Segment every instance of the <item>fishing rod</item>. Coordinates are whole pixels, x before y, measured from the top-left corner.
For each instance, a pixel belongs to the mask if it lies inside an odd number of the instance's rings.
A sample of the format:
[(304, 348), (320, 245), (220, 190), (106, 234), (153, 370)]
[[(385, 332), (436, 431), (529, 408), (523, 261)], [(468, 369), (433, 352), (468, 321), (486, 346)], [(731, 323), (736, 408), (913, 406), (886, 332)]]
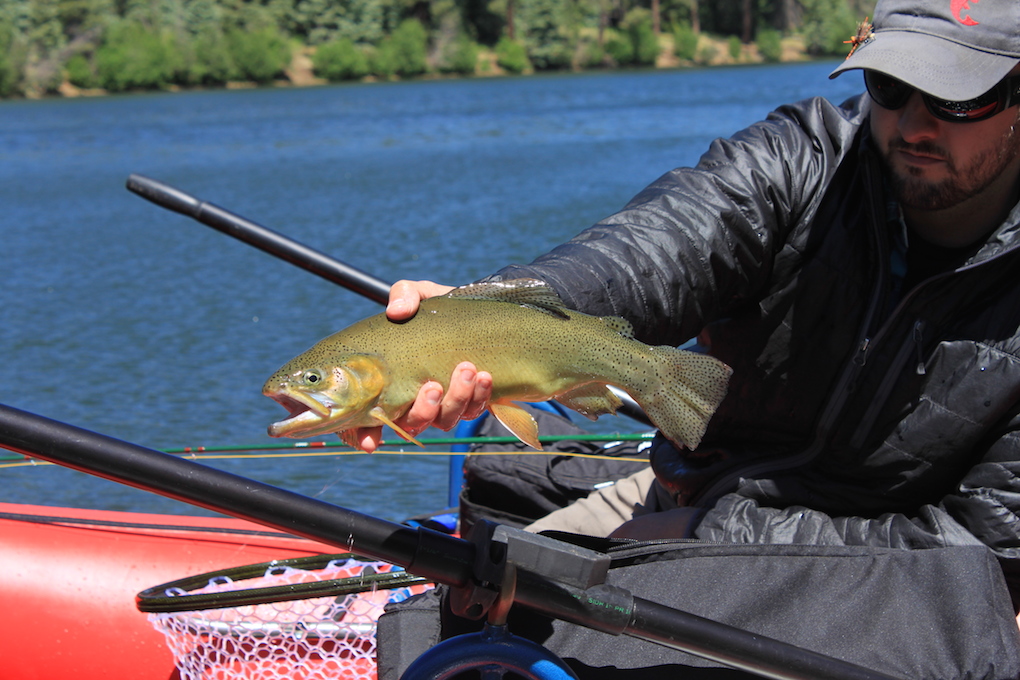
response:
[[(204, 224), (381, 304), (387, 304), (391, 284), (383, 280), (298, 242), (282, 234), (213, 204), (199, 199), (177, 188), (138, 174), (130, 174), (125, 185), (129, 190), (159, 206), (192, 218)], [(630, 395), (610, 385), (610, 389), (624, 402), (618, 412), (643, 423), (651, 424), (648, 418)]]
[(469, 541), (422, 527), (411, 528), (61, 422), (0, 404), (0, 447), (285, 532), (315, 540), (404, 567), (407, 571), (451, 587), (457, 612), (478, 619), (494, 606), (505, 607), (504, 597), (547, 616), (615, 635), (629, 635), (774, 680), (897, 680), (888, 675), (640, 598), (621, 588), (604, 584), (610, 556), (559, 540), (485, 522), (478, 523)]

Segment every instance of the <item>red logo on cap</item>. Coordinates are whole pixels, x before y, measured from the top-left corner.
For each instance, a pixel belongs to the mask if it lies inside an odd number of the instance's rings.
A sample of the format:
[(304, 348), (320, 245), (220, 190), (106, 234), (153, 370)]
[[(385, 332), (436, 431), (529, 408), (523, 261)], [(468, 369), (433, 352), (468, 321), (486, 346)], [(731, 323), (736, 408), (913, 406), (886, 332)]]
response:
[[(951, 10), (953, 15), (961, 24), (969, 26), (978, 25), (979, 22), (975, 21), (969, 15), (963, 15), (964, 11), (969, 11), (971, 8), (968, 0), (950, 0)], [(973, 0), (973, 2), (978, 2), (981, 0)]]

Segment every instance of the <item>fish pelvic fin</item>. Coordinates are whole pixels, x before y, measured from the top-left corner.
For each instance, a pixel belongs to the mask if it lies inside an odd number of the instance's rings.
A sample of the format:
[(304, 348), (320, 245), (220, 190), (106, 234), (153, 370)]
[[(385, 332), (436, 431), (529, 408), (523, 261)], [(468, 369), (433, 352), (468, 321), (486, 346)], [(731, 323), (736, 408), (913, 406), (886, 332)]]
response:
[(469, 284), (455, 289), (445, 295), (451, 298), (470, 299), (505, 302), (532, 308), (560, 319), (570, 319), (565, 304), (555, 290), (544, 282), (537, 279), (524, 278), (520, 279)]
[(587, 383), (555, 396), (556, 401), (563, 405), (580, 413), (591, 420), (596, 420), (600, 415), (613, 414), (622, 406), (622, 401), (606, 385), (597, 383)]
[(374, 418), (381, 423), (391, 428), (397, 434), (406, 441), (413, 443), (422, 448), (426, 447), (414, 437), (393, 422), (381, 407), (376, 406), (368, 413)]
[(699, 445), (713, 414), (727, 393), (728, 383), (732, 370), (729, 366), (713, 357), (666, 346), (652, 347), (652, 352), (659, 365), (659, 385), (649, 394), (631, 394), (656, 426), (676, 445), (693, 449)]
[(532, 415), (522, 408), (510, 402), (491, 402), (488, 410), (498, 419), (500, 423), (525, 444), (539, 451), (544, 450), (538, 438), (538, 426)]

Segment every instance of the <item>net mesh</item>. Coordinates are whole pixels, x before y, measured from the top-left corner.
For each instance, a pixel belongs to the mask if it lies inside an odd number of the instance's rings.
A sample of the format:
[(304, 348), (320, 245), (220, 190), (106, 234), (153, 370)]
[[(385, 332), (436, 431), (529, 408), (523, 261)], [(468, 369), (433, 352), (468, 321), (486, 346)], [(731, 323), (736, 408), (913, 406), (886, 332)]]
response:
[[(193, 611), (149, 614), (149, 620), (166, 638), (182, 680), (334, 680), (341, 679), (376, 680), (376, 623), (386, 604), (402, 600), (431, 588), (433, 584), (421, 583), (393, 588), (369, 586), (366, 591), (305, 599)], [(316, 569), (270, 566), (262, 577), (236, 581), (217, 575), (203, 588), (177, 592), (170, 588), (165, 595), (197, 595), (257, 588), (275, 587), (337, 579), (359, 579), (365, 575), (400, 571), (399, 567), (382, 562), (367, 562), (355, 558), (330, 561), (324, 568)]]

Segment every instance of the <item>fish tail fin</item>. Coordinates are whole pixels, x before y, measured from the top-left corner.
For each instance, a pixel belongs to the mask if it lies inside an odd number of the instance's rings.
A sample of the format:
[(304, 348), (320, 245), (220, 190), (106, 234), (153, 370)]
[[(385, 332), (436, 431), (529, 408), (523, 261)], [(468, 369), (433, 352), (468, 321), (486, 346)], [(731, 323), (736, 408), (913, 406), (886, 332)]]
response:
[(695, 353), (666, 346), (652, 347), (653, 356), (657, 359), (660, 385), (649, 394), (632, 395), (663, 434), (675, 444), (693, 449), (698, 446), (706, 430), (709, 421), (726, 394), (732, 368), (710, 355)]

